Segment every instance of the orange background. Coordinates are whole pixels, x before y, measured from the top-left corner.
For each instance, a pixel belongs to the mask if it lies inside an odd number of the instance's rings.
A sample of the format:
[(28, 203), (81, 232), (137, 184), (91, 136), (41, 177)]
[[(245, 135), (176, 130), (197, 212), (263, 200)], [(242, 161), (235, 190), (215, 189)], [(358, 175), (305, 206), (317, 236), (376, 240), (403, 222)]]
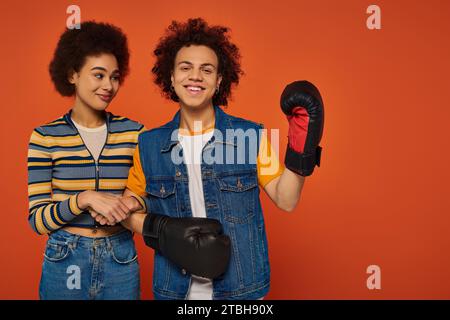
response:
[[(128, 34), (131, 51), (131, 73), (109, 110), (142, 122), (150, 128), (169, 120), (178, 108), (176, 104), (163, 100), (153, 82), (149, 72), (153, 62), (152, 49), (170, 21), (202, 16), (212, 24), (222, 24), (232, 28), (232, 38), (242, 51), (244, 76), (228, 109), (229, 113), (263, 123), (269, 128), (280, 128), (280, 157), (284, 159), (288, 125), (279, 108), (279, 95), (287, 83), (300, 79), (308, 79), (319, 87), (323, 96), (326, 111), (322, 165), (306, 182), (300, 203), (293, 213), (281, 212), (263, 193), (262, 198), (268, 233), (272, 278), (269, 299), (378, 299), (450, 299), (450, 241), (448, 145), (450, 50), (449, 41), (450, 2), (446, 1), (251, 1), (230, 0), (224, 1), (113, 1), (1, 1), (1, 125), (1, 193), (2, 201), (1, 234), (0, 299), (36, 299), (46, 237), (34, 234), (28, 224), (26, 155), (29, 136), (33, 128), (61, 116), (71, 105), (71, 99), (61, 98), (53, 89), (47, 69), (58, 39), (66, 24), (66, 8), (71, 4), (80, 5), (82, 21), (93, 19), (117, 24)], [(152, 251), (145, 247), (141, 238), (136, 237), (141, 268), (143, 299), (151, 299)], [(366, 8), (371, 4), (380, 5), (382, 15), (382, 30), (366, 29)], [(368, 290), (366, 269), (371, 263), (381, 267), (381, 290)]]

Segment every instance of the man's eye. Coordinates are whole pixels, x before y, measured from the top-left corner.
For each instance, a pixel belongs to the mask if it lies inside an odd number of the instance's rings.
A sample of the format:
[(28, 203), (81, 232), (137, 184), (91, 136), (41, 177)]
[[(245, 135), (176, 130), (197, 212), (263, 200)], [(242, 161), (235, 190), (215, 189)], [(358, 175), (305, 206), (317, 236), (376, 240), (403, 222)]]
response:
[(210, 69), (204, 69), (204, 72), (208, 74), (211, 74), (213, 71)]
[(185, 71), (189, 70), (189, 67), (185, 66), (180, 68), (182, 69), (181, 70)]

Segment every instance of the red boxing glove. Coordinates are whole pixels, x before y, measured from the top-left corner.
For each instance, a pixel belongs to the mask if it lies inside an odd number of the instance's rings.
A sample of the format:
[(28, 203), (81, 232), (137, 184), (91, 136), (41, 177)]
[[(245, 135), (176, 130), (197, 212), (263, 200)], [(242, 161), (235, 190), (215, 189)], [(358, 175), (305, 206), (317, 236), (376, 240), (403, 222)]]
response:
[(323, 133), (324, 113), (323, 104), (321, 96), (318, 90), (314, 85), (307, 81), (297, 81), (287, 85), (281, 96), (280, 102), (282, 110), (287, 116), (289, 122), (288, 145), (285, 160), (285, 166), (289, 169), (303, 176), (308, 176), (312, 174), (316, 165), (320, 166), (321, 151), (322, 149), (319, 145)]
[(287, 117), (289, 124), (288, 139), (290, 147), (295, 151), (299, 153), (303, 153), (308, 129), (309, 116), (306, 110), (302, 107), (294, 107), (291, 112), (291, 115), (288, 115)]

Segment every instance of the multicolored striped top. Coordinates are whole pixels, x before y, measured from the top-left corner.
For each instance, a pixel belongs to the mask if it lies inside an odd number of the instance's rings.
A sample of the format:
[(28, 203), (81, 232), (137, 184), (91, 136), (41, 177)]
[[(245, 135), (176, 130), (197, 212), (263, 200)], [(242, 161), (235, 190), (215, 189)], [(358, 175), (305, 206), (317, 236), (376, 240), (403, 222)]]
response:
[(71, 112), (54, 121), (34, 129), (30, 139), (28, 151), (28, 174), (29, 222), (34, 231), (40, 234), (46, 234), (65, 226), (94, 227), (96, 223), (89, 213), (80, 209), (77, 204), (77, 195), (86, 190), (91, 190), (121, 194), (125, 189), (129, 170), (133, 163), (133, 155), (138, 139), (138, 135), (146, 129), (143, 125), (126, 118), (107, 113), (106, 122), (108, 130), (107, 139), (97, 163), (85, 145), (71, 119)]

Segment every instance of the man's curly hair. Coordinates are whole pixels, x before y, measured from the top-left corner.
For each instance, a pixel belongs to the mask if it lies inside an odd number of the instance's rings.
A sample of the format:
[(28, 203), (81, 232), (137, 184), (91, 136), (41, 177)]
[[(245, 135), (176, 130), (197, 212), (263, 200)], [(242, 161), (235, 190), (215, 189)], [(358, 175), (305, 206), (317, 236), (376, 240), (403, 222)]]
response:
[(63, 96), (73, 96), (75, 93), (75, 86), (68, 81), (68, 77), (72, 71), (79, 72), (83, 66), (87, 57), (107, 53), (114, 55), (117, 60), (120, 76), (119, 80), (121, 84), (129, 71), (129, 54), (127, 38), (120, 28), (110, 24), (91, 21), (82, 22), (79, 29), (68, 29), (62, 33), (54, 53), (53, 58), (49, 66), (49, 73), (57, 91)]
[(209, 26), (207, 22), (201, 18), (190, 19), (185, 23), (173, 21), (166, 30), (165, 34), (159, 41), (154, 52), (156, 60), (151, 72), (155, 75), (154, 82), (159, 86), (162, 91), (163, 96), (176, 102), (180, 100), (171, 87), (171, 75), (174, 68), (175, 58), (179, 50), (183, 47), (193, 45), (203, 45), (212, 49), (216, 54), (218, 58), (218, 74), (222, 76), (219, 92), (214, 95), (213, 100), (213, 105), (227, 106), (229, 98), (231, 94), (231, 87), (238, 85), (240, 76), (243, 75), (240, 63), (240, 53), (238, 47), (230, 41), (228, 32), (229, 28), (222, 26)]

